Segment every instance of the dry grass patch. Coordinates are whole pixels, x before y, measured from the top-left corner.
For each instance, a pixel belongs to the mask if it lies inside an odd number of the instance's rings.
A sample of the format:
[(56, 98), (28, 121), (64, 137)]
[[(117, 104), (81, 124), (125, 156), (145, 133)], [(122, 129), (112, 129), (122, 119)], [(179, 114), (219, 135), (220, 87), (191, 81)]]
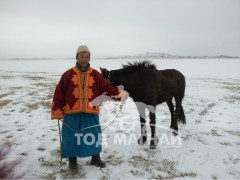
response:
[(24, 88), (22, 87), (18, 86), (20, 87), (10, 87), (11, 90), (18, 90)]
[(47, 79), (45, 77), (33, 76), (22, 76), (25, 78), (31, 80), (40, 80)]
[(51, 107), (51, 102), (47, 101), (43, 101), (43, 102), (38, 103), (43, 107), (47, 109), (50, 109)]
[(234, 95), (230, 95), (232, 96), (228, 96), (223, 99), (224, 100), (230, 103), (232, 103), (239, 102), (240, 100), (240, 96)]
[(0, 98), (6, 97), (6, 96), (14, 94), (11, 92), (8, 93), (0, 94)]
[(3, 107), (7, 105), (13, 101), (11, 100), (1, 100), (0, 103), (0, 107)]
[(43, 82), (37, 82), (39, 83), (35, 83), (32, 85), (37, 86), (44, 87), (55, 88), (56, 86), (55, 82), (53, 85), (53, 83)]
[(33, 96), (38, 94), (40, 92), (36, 91), (32, 91), (28, 93), (28, 96)]
[(201, 116), (203, 116), (207, 114), (209, 110), (213, 108), (216, 104), (214, 103), (210, 103), (212, 104), (208, 104), (207, 108), (206, 108), (198, 114)]
[(31, 110), (35, 110), (39, 108), (39, 103), (37, 102), (38, 103), (29, 104), (25, 104), (26, 107)]
[(1, 76), (2, 79), (8, 79), (6, 80), (11, 79), (16, 78), (13, 76), (9, 76), (5, 75), (6, 76)]

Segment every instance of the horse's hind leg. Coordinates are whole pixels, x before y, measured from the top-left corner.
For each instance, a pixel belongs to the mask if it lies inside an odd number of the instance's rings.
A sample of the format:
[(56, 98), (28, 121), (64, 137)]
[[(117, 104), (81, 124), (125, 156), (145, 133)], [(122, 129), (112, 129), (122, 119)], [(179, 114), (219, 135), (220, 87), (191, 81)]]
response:
[(156, 126), (156, 120), (155, 109), (154, 112), (150, 112), (149, 117), (150, 115), (150, 120), (151, 136), (150, 147), (151, 149), (155, 149), (158, 143), (158, 138), (157, 138), (155, 130)]
[(176, 103), (175, 112), (174, 121), (172, 129), (174, 130), (173, 134), (176, 135), (178, 134), (178, 120), (180, 116), (181, 105), (182, 99), (176, 98), (175, 99)]
[(171, 115), (171, 123), (170, 128), (172, 128), (173, 130), (174, 124), (174, 106), (172, 102), (172, 98), (166, 102), (169, 108)]
[(140, 145), (144, 144), (147, 140), (146, 127), (146, 119), (145, 108), (143, 104), (144, 103), (137, 102), (136, 104), (140, 117), (141, 133), (141, 135), (139, 139), (138, 140), (138, 144)]

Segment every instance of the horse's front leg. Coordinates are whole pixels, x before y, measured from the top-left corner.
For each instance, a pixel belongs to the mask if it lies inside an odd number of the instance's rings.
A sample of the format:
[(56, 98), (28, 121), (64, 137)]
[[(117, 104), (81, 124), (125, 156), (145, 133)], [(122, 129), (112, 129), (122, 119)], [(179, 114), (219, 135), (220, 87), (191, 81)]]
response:
[(158, 139), (155, 131), (156, 127), (156, 117), (155, 112), (150, 112), (149, 117), (150, 115), (150, 122), (151, 134), (150, 149), (155, 149), (158, 143)]
[(143, 145), (147, 140), (146, 124), (146, 122), (145, 118), (140, 117), (141, 131), (141, 135), (139, 139), (138, 138), (138, 143), (139, 145)]
[(136, 103), (136, 104), (140, 117), (141, 133), (141, 135), (139, 139), (138, 140), (138, 144), (140, 145), (144, 144), (147, 140), (146, 126), (146, 122), (145, 107), (140, 103)]

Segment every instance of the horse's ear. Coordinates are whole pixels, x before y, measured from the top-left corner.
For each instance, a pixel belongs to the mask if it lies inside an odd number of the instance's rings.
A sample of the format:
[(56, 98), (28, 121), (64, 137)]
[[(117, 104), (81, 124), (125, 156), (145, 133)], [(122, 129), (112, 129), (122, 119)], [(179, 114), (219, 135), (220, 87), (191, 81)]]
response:
[(102, 74), (103, 72), (103, 70), (100, 66), (100, 70)]

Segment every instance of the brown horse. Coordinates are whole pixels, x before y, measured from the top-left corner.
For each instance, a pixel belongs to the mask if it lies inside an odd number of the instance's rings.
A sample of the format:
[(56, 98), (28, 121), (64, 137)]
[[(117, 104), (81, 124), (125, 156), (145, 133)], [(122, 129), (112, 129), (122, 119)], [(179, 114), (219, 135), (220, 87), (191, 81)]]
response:
[[(159, 70), (156, 69), (156, 66), (149, 61), (145, 61), (141, 62), (135, 62), (124, 65), (122, 69), (108, 71), (108, 70), (104, 68), (100, 68), (101, 72), (105, 79), (108, 79), (113, 86), (123, 85), (126, 91), (128, 91), (130, 97), (136, 102), (143, 102), (141, 103), (136, 103), (137, 108), (140, 115), (141, 132), (141, 136), (138, 141), (139, 145), (145, 143), (147, 139), (146, 132), (146, 125), (145, 108), (149, 109), (150, 115), (149, 113), (150, 121), (151, 135), (150, 148), (155, 149), (158, 141), (155, 131), (156, 119), (155, 111), (157, 105), (166, 102), (169, 108), (171, 115), (171, 123), (170, 128), (174, 129), (173, 133), (176, 135), (178, 131), (178, 123), (176, 122), (181, 122), (182, 124), (186, 124), (185, 114), (182, 105), (182, 101), (184, 97), (185, 89), (185, 78), (182, 73), (178, 71), (173, 69)], [(175, 107), (174, 111), (173, 96), (176, 102)], [(143, 103), (147, 106), (142, 106)]]

